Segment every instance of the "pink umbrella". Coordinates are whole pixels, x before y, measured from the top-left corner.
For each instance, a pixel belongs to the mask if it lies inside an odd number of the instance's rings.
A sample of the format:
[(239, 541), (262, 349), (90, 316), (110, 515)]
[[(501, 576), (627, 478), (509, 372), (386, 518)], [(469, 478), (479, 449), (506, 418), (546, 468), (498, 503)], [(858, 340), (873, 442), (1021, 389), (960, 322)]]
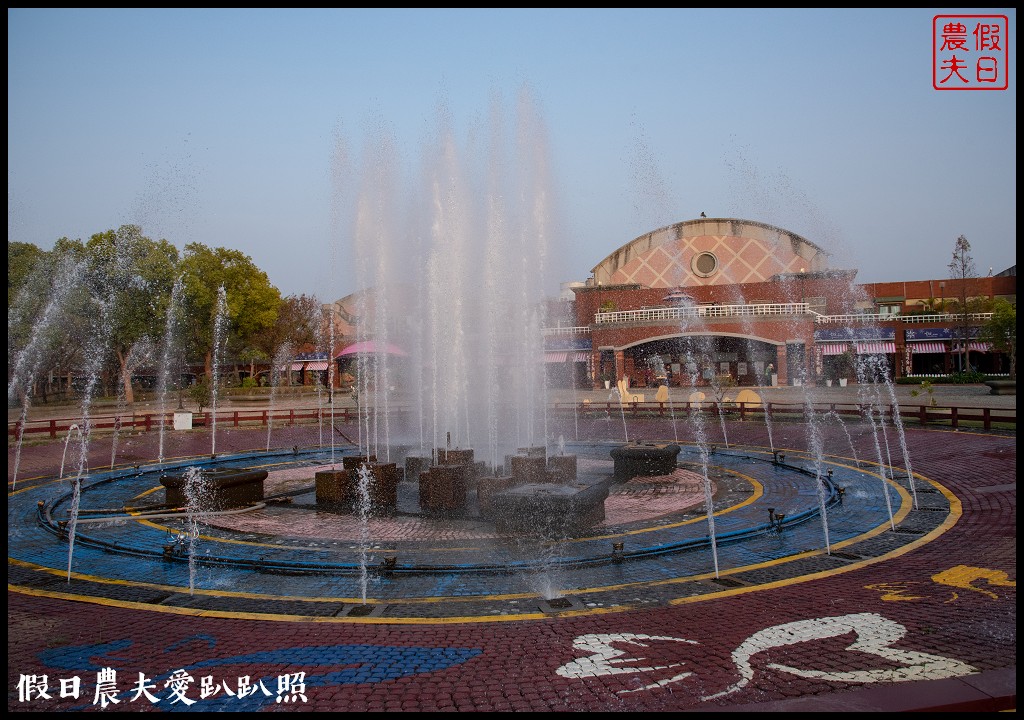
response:
[(403, 356), (407, 356), (406, 352), (397, 346), (390, 344), (380, 344), (373, 341), (362, 341), (349, 346), (340, 352), (335, 359), (346, 356), (360, 354), (376, 354), (380, 352), (388, 354)]

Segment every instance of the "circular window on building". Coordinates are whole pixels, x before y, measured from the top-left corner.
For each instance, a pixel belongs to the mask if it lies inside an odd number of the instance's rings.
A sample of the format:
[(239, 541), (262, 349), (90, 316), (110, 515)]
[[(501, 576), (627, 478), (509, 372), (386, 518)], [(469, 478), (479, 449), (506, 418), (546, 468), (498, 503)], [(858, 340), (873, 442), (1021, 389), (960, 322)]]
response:
[(710, 252), (701, 252), (694, 256), (691, 265), (693, 272), (700, 277), (708, 277), (714, 274), (718, 270), (719, 262), (716, 256)]

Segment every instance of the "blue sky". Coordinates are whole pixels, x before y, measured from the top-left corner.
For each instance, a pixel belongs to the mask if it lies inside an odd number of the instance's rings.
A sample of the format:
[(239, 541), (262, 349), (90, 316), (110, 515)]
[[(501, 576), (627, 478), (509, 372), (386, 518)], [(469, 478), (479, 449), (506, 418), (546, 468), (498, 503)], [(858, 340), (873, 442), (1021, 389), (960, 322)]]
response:
[[(603, 257), (629, 240), (665, 225), (698, 217), (736, 217), (779, 225), (827, 248), (839, 266), (859, 268), (859, 282), (944, 278), (957, 235), (967, 236), (980, 275), (1016, 263), (1016, 30), (1014, 9), (718, 10), (408, 10), (134, 10), (8, 9), (8, 238), (49, 248), (58, 237), (83, 238), (134, 221), (151, 237), (237, 248), (250, 255), (284, 294), (306, 292), (328, 300), (356, 290), (332, 181), (332, 160), (339, 138), (357, 149), (369, 125), (383, 120), (410, 159), (418, 155), (424, 132), (442, 102), (462, 129), (482, 117), (495, 94), (511, 100), (523, 85), (530, 88), (547, 128), (557, 219), (548, 272), (553, 283), (584, 279)], [(1009, 89), (1002, 91), (938, 91), (932, 88), (932, 17), (937, 14), (1006, 14), (1009, 18)]]

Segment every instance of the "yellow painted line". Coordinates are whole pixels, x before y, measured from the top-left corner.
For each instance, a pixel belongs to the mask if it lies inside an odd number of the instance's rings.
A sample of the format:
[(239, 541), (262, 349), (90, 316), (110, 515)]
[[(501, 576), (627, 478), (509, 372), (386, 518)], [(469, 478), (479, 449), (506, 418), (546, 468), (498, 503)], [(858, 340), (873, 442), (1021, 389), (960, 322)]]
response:
[(405, 617), (391, 618), (369, 617), (335, 617), (248, 613), (176, 607), (155, 607), (149, 604), (37, 590), (10, 585), (7, 590), (30, 596), (89, 603), (103, 606), (195, 617), (274, 622), (299, 622), (333, 624), (423, 625), (475, 624), (535, 620), (550, 620), (559, 617), (608, 614), (630, 608), (624, 606), (613, 609), (600, 609), (553, 614), (538, 612), (502, 615), (462, 616), (446, 618), (421, 618)]
[[(439, 624), (488, 623), (602, 615), (620, 613), (634, 609), (633, 605), (619, 605), (558, 613), (528, 613), (440, 618), (420, 618), (328, 617), (281, 614), (267, 614), (155, 606), (150, 604), (39, 590), (8, 584), (10, 592), (154, 612), (205, 617), (292, 622), (435, 625)], [(900, 557), (936, 539), (953, 527), (962, 515), (962, 505), (950, 491), (935, 482), (915, 473), (916, 477), (938, 489), (950, 503), (950, 512), (941, 525), (919, 539), (879, 557), (866, 559), (838, 568), (746, 587), (732, 588), (705, 594), (668, 600), (667, 606), (688, 604), (794, 585), (839, 575)], [(365, 604), (397, 605), (401, 604), (422, 605), (459, 602), (464, 603), (510, 600), (541, 600), (540, 596), (533, 594), (510, 594), (506, 595), (379, 599), (367, 600)], [(222, 597), (345, 604), (364, 604), (362, 600), (352, 599), (273, 595), (196, 589), (193, 594)], [(701, 575), (571, 590), (567, 594), (589, 594), (694, 582), (716, 578), (712, 572)], [(824, 549), (807, 551), (779, 559), (732, 569), (725, 576), (738, 574), (752, 570), (781, 565), (808, 557), (827, 555)], [(158, 589), (181, 593), (189, 592), (187, 588), (109, 579), (74, 573), (71, 577), (97, 583)], [(848, 546), (888, 531), (890, 525), (886, 522), (861, 535), (833, 545), (833, 550)], [(886, 480), (898, 490), (901, 500), (900, 508), (893, 518), (902, 520), (911, 510), (910, 493), (891, 480)], [(9, 563), (60, 576), (66, 575), (66, 571), (56, 570), (9, 558)]]
[[(560, 542), (565, 543), (587, 542), (595, 540), (604, 540), (639, 535), (646, 533), (672, 529), (692, 524), (707, 521), (707, 514), (670, 524), (652, 526), (630, 530), (612, 534), (589, 536), (585, 538), (575, 538)], [(753, 488), (752, 494), (746, 499), (736, 504), (712, 513), (716, 517), (730, 513), (749, 505), (760, 499), (764, 493), (764, 486), (754, 478), (739, 472), (724, 469), (718, 466), (714, 466), (716, 469), (747, 481)]]
[[(363, 604), (361, 598), (343, 598), (327, 596), (284, 596), (272, 594), (219, 590), (197, 588), (191, 591), (188, 587), (102, 577), (83, 573), (72, 572), (72, 579), (104, 585), (145, 588), (159, 591), (215, 597), (320, 603), (350, 603)], [(537, 599), (538, 594), (530, 592), (492, 595), (415, 597), (388, 600), (368, 597), (364, 604), (415, 604), (465, 603), (477, 602), (483, 599), (497, 601)], [(9, 564), (59, 577), (67, 577), (66, 569), (50, 568), (25, 561), (8, 558)]]

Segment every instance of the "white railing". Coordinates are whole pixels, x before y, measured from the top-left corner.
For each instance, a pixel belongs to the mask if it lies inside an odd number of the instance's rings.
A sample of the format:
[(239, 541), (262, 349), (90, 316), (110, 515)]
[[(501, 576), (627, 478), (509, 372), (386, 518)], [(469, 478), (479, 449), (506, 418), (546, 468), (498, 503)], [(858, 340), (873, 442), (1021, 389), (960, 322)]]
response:
[[(961, 321), (962, 315), (955, 313), (939, 313), (923, 315), (883, 315), (875, 313), (855, 313), (851, 314), (833, 315), (828, 316), (820, 315), (814, 320), (820, 324), (876, 323), (890, 321), (900, 321), (906, 323), (947, 323)], [(969, 313), (967, 317), (968, 321), (974, 323), (982, 323), (991, 319), (993, 313)]]
[[(659, 321), (709, 317), (735, 317), (813, 315), (815, 324), (825, 324), (876, 323), (898, 321), (917, 324), (958, 322), (963, 316), (956, 313), (939, 313), (924, 315), (901, 315), (870, 313), (855, 313), (835, 315), (823, 315), (811, 310), (807, 303), (771, 303), (765, 304), (711, 305), (680, 307), (656, 307), (637, 310), (606, 312), (595, 314), (595, 324), (655, 322)], [(968, 313), (967, 318), (970, 323), (984, 323), (992, 318), (992, 313)], [(546, 334), (556, 329), (547, 329)]]
[(807, 303), (768, 303), (764, 304), (718, 305), (648, 308), (637, 310), (608, 312), (598, 313), (595, 317), (595, 324), (651, 322), (709, 317), (785, 316), (807, 314), (811, 312)]
[(545, 328), (542, 331), (544, 335), (583, 335), (591, 333), (591, 328), (588, 326), (558, 326)]
[[(822, 315), (810, 309), (809, 303), (757, 303), (759, 304), (708, 305), (681, 307), (648, 307), (637, 310), (602, 312), (595, 315), (595, 324), (638, 323), (680, 320), (698, 318), (717, 318), (812, 315), (816, 324), (836, 324), (843, 325), (863, 323), (872, 324), (896, 321), (917, 324), (958, 322), (963, 317), (956, 313), (939, 313), (923, 315), (899, 315), (871, 313), (855, 313), (835, 315)], [(559, 326), (543, 328), (543, 335), (586, 335), (592, 333), (589, 326)], [(969, 313), (966, 318), (973, 324), (985, 323), (992, 318), (992, 313)]]

